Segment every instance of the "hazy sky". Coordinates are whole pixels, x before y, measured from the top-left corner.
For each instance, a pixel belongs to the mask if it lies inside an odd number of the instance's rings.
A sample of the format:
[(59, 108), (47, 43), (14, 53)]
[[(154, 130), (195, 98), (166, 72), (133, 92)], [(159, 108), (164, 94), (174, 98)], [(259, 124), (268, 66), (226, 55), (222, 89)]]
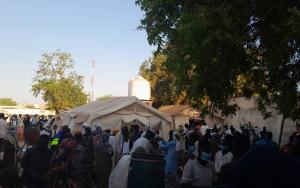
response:
[(34, 98), (30, 92), (31, 83), (34, 73), (38, 66), (38, 62), (43, 52), (51, 52), (57, 49), (71, 53), (76, 62), (75, 66), (78, 73), (85, 76), (85, 90), (89, 90), (91, 63), (92, 59), (96, 60), (95, 79), (95, 96), (97, 97), (109, 94), (120, 96), (126, 96), (127, 92), (128, 80), (137, 75), (139, 67), (144, 60), (151, 56), (154, 47), (149, 46), (145, 32), (136, 29), (143, 14), (135, 4), (133, 0), (17, 0), (0, 0), (0, 63), (1, 67), (0, 78), (0, 98), (5, 97), (10, 97), (21, 103), (42, 102), (41, 98)]

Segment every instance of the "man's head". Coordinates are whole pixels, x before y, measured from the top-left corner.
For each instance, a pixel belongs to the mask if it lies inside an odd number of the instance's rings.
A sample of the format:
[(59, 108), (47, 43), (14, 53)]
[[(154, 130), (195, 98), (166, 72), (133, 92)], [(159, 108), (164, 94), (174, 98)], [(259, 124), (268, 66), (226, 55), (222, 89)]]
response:
[(146, 132), (145, 137), (146, 138), (151, 141), (152, 140), (154, 140), (156, 133), (154, 130), (150, 129), (149, 128)]
[(121, 132), (122, 136), (123, 136), (127, 137), (129, 134), (129, 130), (127, 126), (125, 126), (121, 128)]
[(174, 139), (174, 130), (170, 130), (172, 131), (169, 131), (169, 141), (173, 141)]
[(81, 144), (82, 142), (82, 134), (79, 132), (78, 132), (74, 134), (74, 138), (77, 144)]
[(105, 129), (104, 132), (108, 134), (111, 134), (111, 129)]
[(42, 135), (41, 135), (38, 141), (37, 146), (39, 149), (46, 149), (48, 147), (49, 141), (49, 136), (44, 134)]
[(266, 135), (266, 139), (272, 141), (273, 137), (273, 134), (271, 132), (267, 132)]
[(267, 132), (267, 130), (265, 126), (263, 128), (263, 132)]
[(4, 113), (0, 113), (0, 119), (5, 119), (5, 117)]
[(228, 130), (228, 125), (224, 125), (224, 129), (227, 130)]

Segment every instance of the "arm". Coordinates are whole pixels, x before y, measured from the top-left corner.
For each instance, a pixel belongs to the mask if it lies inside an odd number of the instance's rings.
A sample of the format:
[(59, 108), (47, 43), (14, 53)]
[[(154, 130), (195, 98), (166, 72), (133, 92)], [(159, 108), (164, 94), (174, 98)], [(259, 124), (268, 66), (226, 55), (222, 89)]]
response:
[(169, 143), (165, 141), (160, 141), (159, 144), (160, 148), (164, 150), (168, 150), (169, 148)]

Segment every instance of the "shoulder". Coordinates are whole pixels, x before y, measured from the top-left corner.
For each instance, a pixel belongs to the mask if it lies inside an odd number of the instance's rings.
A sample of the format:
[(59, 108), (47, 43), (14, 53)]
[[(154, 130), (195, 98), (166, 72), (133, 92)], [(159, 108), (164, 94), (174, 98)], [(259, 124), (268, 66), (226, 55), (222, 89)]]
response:
[(216, 154), (216, 157), (220, 157), (222, 155), (221, 152), (222, 151), (218, 151)]
[(233, 157), (233, 153), (232, 152), (228, 152), (226, 155), (229, 157)]
[(196, 159), (189, 159), (187, 163), (188, 166), (193, 166), (198, 164), (196, 163), (198, 163)]

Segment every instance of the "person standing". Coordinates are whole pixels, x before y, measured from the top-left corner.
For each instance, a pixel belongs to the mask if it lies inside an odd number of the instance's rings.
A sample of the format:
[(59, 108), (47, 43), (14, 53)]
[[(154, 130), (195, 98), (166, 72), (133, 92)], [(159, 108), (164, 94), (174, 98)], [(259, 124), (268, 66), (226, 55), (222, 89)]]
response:
[(172, 175), (176, 175), (177, 171), (178, 164), (178, 160), (176, 150), (176, 142), (173, 138), (173, 132), (175, 131), (170, 131), (169, 134), (169, 142), (164, 141), (160, 141), (159, 145), (160, 147), (160, 149), (164, 150), (166, 154), (165, 157), (166, 164), (165, 167), (165, 174), (167, 174), (171, 173)]
[(74, 139), (72, 138), (64, 138), (59, 145), (59, 147), (54, 153), (51, 161), (50, 170), (49, 177), (50, 175), (49, 181), (50, 179), (50, 188), (63, 188), (76, 187), (78, 186), (79, 178), (81, 177), (77, 177), (75, 173), (76, 168), (73, 159), (74, 154), (77, 152), (77, 145)]
[(182, 180), (182, 188), (197, 188), (212, 187), (214, 183), (216, 180), (216, 174), (215, 172), (213, 163), (208, 159), (206, 155), (203, 155), (200, 151), (197, 159), (190, 159), (184, 167), (183, 171)]
[(175, 135), (176, 139), (176, 151), (178, 159), (178, 165), (181, 166), (183, 165), (184, 161), (185, 144), (185, 136), (184, 129), (182, 125), (179, 125), (179, 127), (177, 131), (177, 134)]
[(226, 135), (224, 140), (222, 142), (220, 146), (221, 150), (216, 153), (215, 160), (215, 169), (218, 175), (219, 177), (220, 175), (222, 166), (223, 166), (231, 162), (233, 158), (233, 155), (231, 151), (232, 136), (230, 135)]
[(97, 188), (108, 188), (109, 186), (109, 178), (112, 168), (112, 159), (111, 159), (114, 153), (112, 146), (109, 143), (109, 134), (105, 133), (100, 134), (95, 137), (95, 144), (96, 164), (96, 184)]
[(22, 164), (23, 170), (23, 185), (29, 188), (45, 188), (47, 184), (49, 168), (51, 159), (51, 154), (49, 148), (48, 150), (49, 138), (47, 135), (41, 135), (37, 144), (37, 146), (35, 146), (27, 150), (23, 158)]
[(92, 131), (90, 127), (85, 127), (85, 134), (83, 138), (83, 146), (85, 149), (84, 168), (83, 170), (84, 172), (82, 184), (82, 188), (90, 188), (94, 184), (95, 176), (95, 156), (94, 143), (92, 133)]
[(133, 143), (129, 136), (129, 130), (127, 126), (125, 126), (121, 128), (121, 134), (117, 135), (116, 138), (115, 153), (116, 163), (118, 162), (123, 155), (125, 155), (129, 154), (131, 149), (132, 149), (133, 145)]
[(145, 133), (145, 134), (140, 137), (134, 144), (130, 152), (132, 153), (136, 151), (136, 149), (141, 147), (142, 148), (143, 148), (146, 154), (147, 154), (151, 153), (152, 149), (152, 144), (150, 143), (152, 143), (154, 139), (156, 134), (155, 130), (151, 129), (148, 129)]
[(36, 113), (31, 119), (31, 121), (30, 122), (32, 126), (36, 125), (38, 122), (38, 118), (37, 120), (38, 116)]
[(31, 126), (30, 119), (30, 117), (27, 113), (23, 119), (23, 122), (24, 128), (27, 128)]
[(7, 129), (6, 125), (7, 127), (7, 121), (6, 123), (4, 113), (0, 113), (0, 140), (4, 140), (4, 139), (6, 136)]

